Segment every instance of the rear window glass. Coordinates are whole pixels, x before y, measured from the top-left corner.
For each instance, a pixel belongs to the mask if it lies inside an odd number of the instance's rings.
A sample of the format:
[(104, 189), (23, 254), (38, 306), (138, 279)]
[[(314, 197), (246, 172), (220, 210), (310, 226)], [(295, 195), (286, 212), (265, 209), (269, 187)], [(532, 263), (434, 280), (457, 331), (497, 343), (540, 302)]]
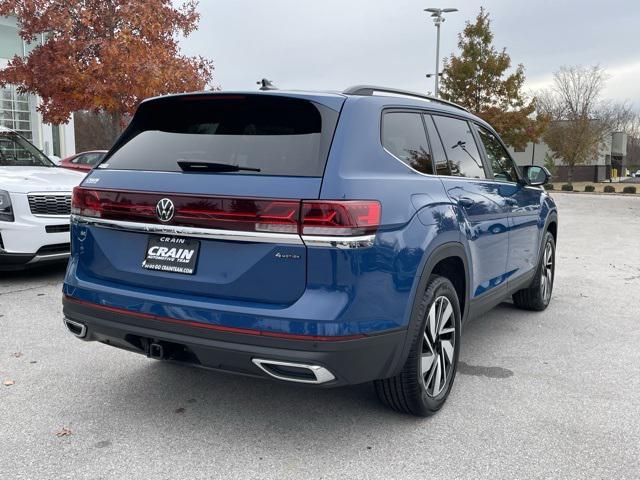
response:
[(184, 164), (214, 164), (220, 171), (229, 172), (224, 166), (238, 167), (237, 173), (296, 176), (322, 176), (338, 116), (337, 112), (308, 100), (266, 95), (191, 95), (155, 100), (142, 105), (129, 126), (100, 167), (111, 169), (168, 171), (184, 171)]

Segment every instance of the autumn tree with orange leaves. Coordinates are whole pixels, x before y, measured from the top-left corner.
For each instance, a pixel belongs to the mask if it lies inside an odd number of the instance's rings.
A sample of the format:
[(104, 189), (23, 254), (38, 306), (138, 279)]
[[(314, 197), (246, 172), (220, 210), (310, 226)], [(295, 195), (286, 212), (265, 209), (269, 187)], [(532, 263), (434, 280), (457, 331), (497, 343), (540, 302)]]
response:
[(453, 54), (444, 60), (443, 75), (440, 93), (443, 99), (455, 102), (465, 107), (491, 124), (507, 144), (515, 148), (524, 148), (528, 142), (537, 142), (547, 127), (549, 118), (539, 112), (536, 116), (536, 100), (527, 97), (523, 90), (525, 80), (524, 67), (521, 63), (513, 69), (511, 59), (505, 49), (499, 50), (494, 47), (493, 42), (494, 37), (488, 12), (482, 7), (474, 22), (468, 21), (463, 31), (458, 38), (459, 55)]
[(0, 73), (0, 85), (14, 84), (21, 93), (37, 94), (43, 100), (38, 108), (45, 122), (56, 124), (68, 122), (72, 112), (82, 110), (107, 113), (119, 122), (134, 111), (139, 102), (145, 98), (169, 93), (202, 90), (212, 79), (213, 63), (201, 57), (189, 57), (181, 54), (177, 39), (178, 35), (188, 35), (197, 28), (199, 17), (196, 0), (190, 0), (177, 7), (169, 0), (0, 0), (0, 15), (17, 17), (20, 35), (27, 43), (37, 38), (45, 38), (44, 43), (33, 50), (26, 58), (14, 57)]

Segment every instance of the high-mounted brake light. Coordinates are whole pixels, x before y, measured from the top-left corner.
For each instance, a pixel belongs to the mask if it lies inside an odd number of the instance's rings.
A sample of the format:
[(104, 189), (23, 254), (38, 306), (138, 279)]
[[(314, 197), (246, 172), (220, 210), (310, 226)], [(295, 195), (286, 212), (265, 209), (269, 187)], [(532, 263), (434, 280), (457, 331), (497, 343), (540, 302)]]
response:
[[(76, 187), (73, 193), (71, 213), (79, 216), (124, 221), (226, 230), (296, 234), (316, 236), (359, 236), (375, 233), (380, 225), (381, 207), (378, 201), (349, 200), (343, 201), (261, 199), (174, 194), (91, 189)], [(168, 198), (173, 206), (172, 216), (168, 219), (159, 217), (157, 209), (158, 203)]]
[(212, 101), (218, 100), (222, 101), (227, 100), (246, 100), (246, 95), (224, 94), (197, 94), (195, 95), (187, 95), (179, 96), (175, 98), (178, 102), (205, 101)]

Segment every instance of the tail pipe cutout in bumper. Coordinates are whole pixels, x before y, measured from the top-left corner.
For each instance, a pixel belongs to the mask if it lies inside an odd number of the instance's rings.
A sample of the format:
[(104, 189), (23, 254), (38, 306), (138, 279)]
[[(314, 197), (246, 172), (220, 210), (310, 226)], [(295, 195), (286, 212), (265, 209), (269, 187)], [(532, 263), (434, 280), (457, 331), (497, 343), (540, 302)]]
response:
[(86, 325), (81, 323), (77, 322), (65, 317), (63, 321), (66, 327), (70, 333), (79, 338), (83, 338), (87, 335), (87, 330)]
[(280, 380), (300, 383), (313, 384), (321, 384), (329, 382), (335, 379), (334, 375), (324, 367), (317, 365), (312, 365), (297, 363), (272, 360), (253, 358), (252, 362), (267, 374), (272, 377)]

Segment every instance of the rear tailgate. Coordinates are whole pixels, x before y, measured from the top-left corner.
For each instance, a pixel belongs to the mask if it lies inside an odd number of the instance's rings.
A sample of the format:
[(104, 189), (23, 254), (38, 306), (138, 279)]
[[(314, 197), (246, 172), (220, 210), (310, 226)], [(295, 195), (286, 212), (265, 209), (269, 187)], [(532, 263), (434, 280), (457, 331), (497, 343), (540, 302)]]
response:
[[(283, 305), (291, 304), (301, 296), (306, 287), (306, 250), (298, 231), (301, 199), (318, 199), (326, 159), (338, 116), (338, 111), (316, 102), (282, 96), (217, 94), (182, 96), (155, 100), (142, 105), (128, 128), (101, 165), (89, 175), (74, 196), (73, 254), (78, 257), (77, 277), (164, 293), (170, 296), (206, 297)], [(186, 162), (202, 171), (186, 168), (177, 162)]]

